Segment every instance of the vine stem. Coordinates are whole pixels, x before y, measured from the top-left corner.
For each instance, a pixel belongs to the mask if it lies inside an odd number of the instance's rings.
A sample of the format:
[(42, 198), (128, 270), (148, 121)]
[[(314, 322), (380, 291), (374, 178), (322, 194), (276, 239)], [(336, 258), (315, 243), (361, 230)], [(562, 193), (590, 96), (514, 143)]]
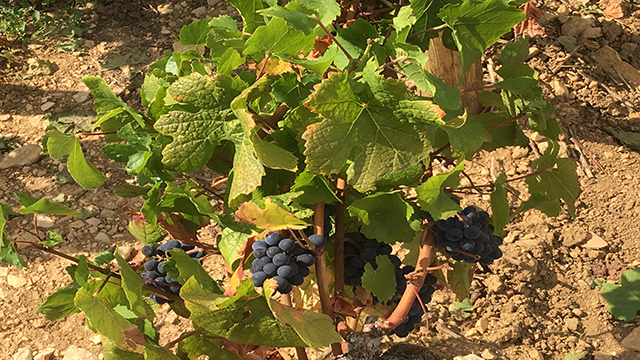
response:
[(257, 76), (256, 80), (260, 78), (261, 77), (263, 73), (267, 63), (270, 57), (270, 53), (268, 52), (267, 52), (263, 61), (263, 63), (257, 75)]
[(485, 129), (487, 130), (491, 130), (491, 129), (506, 125), (513, 121), (523, 117), (525, 115), (518, 115), (516, 116), (511, 118), (496, 124), (491, 125), (486, 127)]
[[(323, 313), (334, 319), (334, 316), (329, 289), (329, 283), (325, 257), (324, 254), (324, 247), (314, 251), (315, 260), (316, 277), (321, 305)], [(324, 202), (315, 203), (314, 220), (314, 230), (315, 234), (324, 235)], [(338, 356), (342, 354), (341, 344), (337, 343), (331, 344), (332, 351), (334, 356)]]
[(205, 331), (206, 330), (202, 327), (187, 333), (182, 334), (180, 337), (168, 343), (164, 348), (168, 350), (176, 344), (185, 339), (189, 337)]
[(322, 23), (318, 17), (317, 16), (313, 16), (314, 19), (318, 25), (322, 28), (332, 41), (336, 43), (336, 44), (341, 50), (349, 60), (351, 64), (354, 60), (353, 58), (340, 43), (331, 33)]
[(337, 210), (335, 224), (336, 231), (334, 235), (335, 239), (334, 258), (334, 295), (344, 295), (344, 248), (345, 226), (345, 208), (344, 201), (346, 185), (346, 181), (342, 178), (338, 178), (336, 182), (337, 194), (341, 201), (336, 204)]
[(425, 33), (433, 31), (439, 31), (449, 26), (447, 24), (443, 24), (438, 26), (437, 26), (427, 29), (419, 31), (415, 33), (411, 34), (408, 35), (407, 38), (414, 37), (422, 34)]
[[(374, 71), (375, 72), (379, 71), (385, 68), (396, 64), (401, 61), (406, 59), (406, 56), (401, 56), (388, 62), (376, 68)], [(359, 80), (364, 76), (360, 75), (350, 80), (350, 82), (354, 82)]]
[[(304, 347), (297, 347), (295, 348), (298, 359), (299, 360), (308, 360), (308, 357), (306, 351)], [(288, 294), (283, 294), (280, 298), (280, 302), (284, 305), (289, 307), (293, 307), (290, 293), (286, 293)]]
[[(507, 183), (519, 180), (538, 175), (551, 171), (551, 169), (545, 169), (541, 170), (538, 170), (529, 174), (523, 175), (518, 177), (505, 180), (505, 183)], [(470, 189), (475, 189), (483, 187), (493, 188), (496, 185), (492, 183), (493, 184), (487, 184), (471, 186), (465, 186), (457, 188), (457, 190)]]
[(105, 287), (108, 282), (108, 281), (112, 275), (110, 272), (109, 275), (108, 273), (98, 289), (94, 292), (93, 296), (96, 297), (97, 297), (101, 290)]
[(387, 319), (381, 323), (381, 328), (388, 333), (394, 329), (404, 321), (414, 301), (416, 295), (421, 289), (430, 266), (431, 258), (435, 248), (435, 240), (433, 232), (428, 226), (425, 226), (421, 237), (419, 254), (415, 271), (407, 276), (412, 278), (407, 281), (407, 286), (398, 305)]

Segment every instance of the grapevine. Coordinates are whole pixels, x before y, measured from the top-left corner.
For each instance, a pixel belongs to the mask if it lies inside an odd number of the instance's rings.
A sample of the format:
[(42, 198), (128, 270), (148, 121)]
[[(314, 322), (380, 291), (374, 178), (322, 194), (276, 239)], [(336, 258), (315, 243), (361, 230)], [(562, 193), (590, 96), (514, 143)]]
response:
[[(551, 105), (542, 98), (536, 74), (525, 62), (528, 56), (528, 38), (497, 44), (501, 36), (526, 18), (517, 3), (504, 0), (465, 0), (437, 8), (423, 2), (384, 2), (391, 9), (362, 13), (356, 19), (334, 0), (293, 0), (282, 7), (271, 1), (232, 1), (243, 21), (225, 15), (198, 21), (183, 27), (179, 42), (193, 49), (168, 53), (150, 66), (140, 93), (144, 111), (136, 111), (113, 94), (102, 78), (86, 77), (83, 80), (93, 95), (97, 117), (91, 134), (49, 127), (44, 142), (51, 158), (66, 159), (69, 173), (88, 192), (100, 188), (107, 178), (86, 158), (81, 146), (85, 136), (104, 136), (106, 157), (122, 164), (135, 181), (116, 190), (116, 194), (145, 201), (140, 209), (128, 210), (133, 217), (128, 230), (143, 244), (137, 258), (129, 263), (118, 254), (104, 254), (93, 261), (60, 253), (54, 248), (61, 235), (20, 228), (10, 220), (15, 215), (7, 204), (0, 204), (0, 262), (21, 267), (25, 265), (6, 226), (29, 232), (35, 239), (27, 244), (75, 262), (69, 271), (74, 285), (56, 290), (38, 309), (52, 321), (81, 311), (94, 330), (105, 338), (105, 359), (196, 359), (207, 354), (212, 359), (224, 354), (234, 360), (247, 355), (238, 350), (244, 347), (295, 347), (300, 359), (306, 358), (305, 348), (331, 347), (334, 357), (343, 353), (341, 342), (362, 330), (364, 318), (372, 311), (380, 316), (373, 327), (388, 335), (407, 337), (417, 324), (428, 323), (428, 305), (436, 288), (446, 291), (446, 282), (465, 283), (475, 265), (488, 266), (502, 257), (502, 228), (515, 216), (534, 208), (554, 217), (563, 211), (575, 216), (575, 200), (578, 194), (574, 160), (558, 157), (559, 128)], [(466, 162), (481, 152), (507, 146), (528, 146), (528, 139), (522, 129), (535, 131), (549, 139), (547, 151), (531, 163), (529, 175), (508, 179), (501, 173), (491, 184), (476, 185), (465, 172)], [(460, 67), (464, 74), (489, 47), (499, 52), (499, 81), (489, 86), (462, 90), (426, 70), (431, 39), (439, 38), (460, 55)], [(162, 348), (153, 325), (160, 305), (190, 319), (195, 327)], [(67, 205), (16, 193), (22, 206), (18, 213), (83, 216)], [(463, 209), (451, 193), (464, 194), (465, 187), (460, 187), (461, 175), (467, 178), (473, 188), (491, 188), (491, 208), (481, 209), (471, 205)], [(530, 193), (516, 204), (509, 204), (505, 183), (524, 180)], [(214, 254), (221, 254), (225, 267), (224, 282), (215, 280), (202, 264)], [(484, 112), (477, 114), (462, 106), (462, 95), (474, 93)], [(218, 229), (215, 241), (202, 240), (202, 229), (210, 225)], [(463, 298), (469, 295), (469, 286), (453, 290)], [(454, 268), (445, 278), (438, 273), (442, 268)], [(306, 302), (309, 297), (321, 299), (317, 307)], [(211, 178), (203, 180), (192, 172), (200, 171)], [(95, 319), (112, 318), (110, 324)], [(474, 204), (472, 195), (463, 199)]]

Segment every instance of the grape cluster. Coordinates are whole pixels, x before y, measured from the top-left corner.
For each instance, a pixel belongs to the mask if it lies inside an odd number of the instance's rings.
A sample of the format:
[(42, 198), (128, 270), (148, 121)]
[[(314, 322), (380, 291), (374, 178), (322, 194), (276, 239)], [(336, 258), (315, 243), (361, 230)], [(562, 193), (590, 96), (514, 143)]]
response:
[(489, 222), (489, 214), (485, 211), (477, 211), (475, 207), (469, 206), (455, 216), (447, 219), (438, 221), (434, 228), (436, 241), (437, 245), (444, 246), (448, 254), (455, 260), (473, 263), (478, 262), (484, 265), (492, 264), (494, 260), (500, 258), (503, 254), (499, 247), (503, 242), (502, 238), (493, 235), (494, 228)]
[[(407, 317), (403, 322), (394, 329), (391, 333), (401, 337), (407, 337), (417, 323), (421, 322), (424, 311), (417, 297), (412, 304)], [(430, 274), (425, 277), (425, 279), (422, 287), (418, 293), (420, 299), (425, 306), (430, 302), (434, 289), (433, 285), (437, 283), (437, 278)], [(403, 269), (403, 273), (408, 274), (416, 269), (412, 266), (405, 266)], [(402, 284), (402, 293), (406, 288), (406, 282), (402, 281), (399, 285)]]
[(364, 273), (364, 268), (367, 262), (371, 264), (374, 269), (378, 268), (375, 260), (378, 255), (387, 255), (396, 269), (396, 276), (402, 277), (401, 283), (405, 281), (400, 271), (401, 260), (396, 255), (391, 255), (392, 247), (388, 244), (384, 243), (380, 243), (376, 240), (367, 238), (362, 234), (358, 232), (352, 232), (345, 235), (348, 240), (344, 242), (344, 253), (345, 258), (344, 263), (345, 285), (361, 285), (361, 278)]
[[(176, 240), (170, 240), (156, 248), (149, 245), (144, 246), (141, 250), (142, 254), (149, 258), (144, 264), (145, 271), (141, 273), (142, 277), (149, 280), (145, 284), (156, 288), (168, 293), (177, 294), (179, 293), (181, 285), (169, 276), (163, 268), (165, 263), (168, 259), (169, 255), (169, 250), (176, 248), (180, 248), (193, 258), (198, 260), (206, 255), (201, 251), (196, 250), (194, 246), (188, 245)], [(153, 294), (149, 297), (158, 304), (169, 303), (173, 302), (173, 300), (166, 299), (155, 294)]]
[[(256, 287), (262, 286), (265, 280), (272, 278), (277, 281), (277, 289), (280, 293), (285, 294), (290, 293), (293, 286), (298, 286), (302, 284), (305, 278), (310, 272), (309, 267), (315, 264), (315, 258), (311, 251), (303, 248), (295, 241), (289, 238), (285, 238), (278, 232), (270, 232), (265, 237), (264, 241), (257, 241), (252, 244), (252, 247), (255, 258), (251, 267), (252, 279)], [(320, 235), (309, 235), (309, 240), (319, 248), (323, 246), (327, 243), (327, 238)]]

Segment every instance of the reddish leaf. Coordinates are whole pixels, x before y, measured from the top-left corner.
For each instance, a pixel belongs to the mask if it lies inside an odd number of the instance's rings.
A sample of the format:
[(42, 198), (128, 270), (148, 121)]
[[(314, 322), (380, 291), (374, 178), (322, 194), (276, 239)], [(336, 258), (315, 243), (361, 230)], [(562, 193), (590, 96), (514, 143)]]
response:
[(331, 298), (334, 312), (335, 313), (351, 317), (357, 317), (357, 314), (355, 310), (356, 307), (345, 297), (341, 296), (335, 296)]
[(537, 8), (532, 1), (530, 1), (519, 6), (525, 13), (526, 17), (525, 21), (522, 22), (514, 27), (514, 32), (517, 37), (523, 36), (538, 37), (546, 37), (547, 35), (546, 29), (540, 24), (539, 19), (543, 15), (543, 11)]
[(608, 5), (603, 11), (604, 14), (612, 18), (617, 19), (624, 17), (624, 12), (622, 8), (620, 3), (614, 2)]

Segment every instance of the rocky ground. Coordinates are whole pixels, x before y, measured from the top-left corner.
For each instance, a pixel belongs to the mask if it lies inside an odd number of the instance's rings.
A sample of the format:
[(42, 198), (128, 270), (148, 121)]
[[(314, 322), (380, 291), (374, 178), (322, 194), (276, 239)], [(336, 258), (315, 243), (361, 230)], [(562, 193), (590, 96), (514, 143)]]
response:
[[(466, 320), (455, 316), (450, 305), (454, 295), (447, 289), (438, 289), (430, 306), (428, 331), (415, 332), (405, 341), (425, 345), (442, 358), (490, 359), (557, 360), (574, 353), (586, 352), (598, 360), (631, 360), (640, 358), (640, 327), (613, 320), (597, 285), (598, 279), (615, 283), (624, 269), (640, 266), (640, 234), (636, 220), (640, 215), (640, 152), (640, 144), (621, 141), (620, 131), (640, 132), (640, 5), (625, 1), (554, 0), (537, 3), (541, 11), (538, 31), (544, 30), (546, 36), (531, 40), (529, 64), (539, 72), (546, 97), (557, 106), (556, 114), (563, 128), (562, 151), (577, 162), (581, 190), (576, 220), (564, 215), (553, 219), (533, 211), (519, 217), (507, 227), (505, 257), (492, 267), (492, 272), (475, 274), (472, 287), (474, 310)], [(224, 2), (199, 0), (158, 2), (134, 0), (87, 8), (87, 29), (65, 53), (56, 46), (70, 39), (56, 33), (27, 45), (12, 44), (18, 51), (11, 66), (0, 56), (0, 151), (6, 146), (3, 156), (19, 145), (40, 144), (46, 125), (55, 120), (85, 126), (93, 119), (91, 97), (80, 78), (85, 75), (101, 76), (128, 105), (141, 110), (138, 88), (147, 65), (172, 48), (182, 26), (196, 19), (235, 11)], [(0, 201), (19, 207), (14, 191), (64, 202), (85, 211), (85, 219), (49, 216), (39, 218), (39, 227), (60, 233), (65, 238), (59, 249), (65, 253), (92, 255), (119, 247), (122, 254), (133, 254), (140, 245), (126, 230), (129, 218), (122, 206), (138, 209), (141, 203), (114, 196), (113, 189), (129, 180), (121, 165), (106, 160), (99, 148), (106, 144), (99, 138), (85, 140), (88, 158), (109, 177), (106, 184), (94, 192), (87, 192), (71, 181), (64, 163), (25, 149), (19, 160), (29, 165), (0, 166)], [(0, 359), (91, 359), (101, 359), (101, 338), (87, 329), (81, 316), (75, 315), (51, 323), (35, 310), (55, 288), (71, 283), (64, 270), (69, 262), (29, 248), (19, 249), (30, 265), (24, 271), (0, 265)], [(508, 148), (474, 159), (470, 175), (488, 181), (503, 170), (510, 178), (528, 173), (527, 164), (545, 150), (545, 140), (532, 133), (529, 148)], [(158, 321), (165, 344), (190, 324), (165, 308)], [(479, 195), (467, 200), (482, 207), (488, 206), (487, 196)], [(524, 190), (524, 183), (512, 183), (512, 197)], [(13, 219), (20, 225), (29, 227), (32, 219), (26, 216)], [(28, 239), (29, 235), (9, 229), (11, 238)], [(385, 347), (402, 340), (396, 337), (385, 339)], [(212, 257), (205, 266), (214, 266), (219, 259)]]

